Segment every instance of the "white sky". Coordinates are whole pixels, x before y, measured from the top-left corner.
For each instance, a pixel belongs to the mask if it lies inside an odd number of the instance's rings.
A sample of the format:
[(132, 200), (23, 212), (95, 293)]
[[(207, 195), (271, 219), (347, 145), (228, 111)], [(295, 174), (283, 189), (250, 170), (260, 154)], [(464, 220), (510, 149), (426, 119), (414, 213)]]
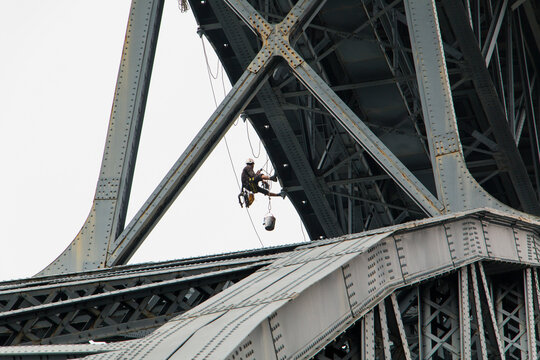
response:
[[(29, 277), (44, 268), (64, 250), (79, 231), (90, 210), (100, 167), (131, 0), (1, 0), (0, 5), (0, 150), (2, 161), (0, 223), (0, 280)], [(192, 12), (181, 14), (176, 0), (166, 0), (143, 128), (128, 215), (128, 223), (215, 109), (200, 40)], [(237, 174), (233, 174), (223, 140), (217, 147), (129, 263), (166, 260), (261, 247), (245, 211), (238, 206), (236, 181), (247, 157), (253, 157), (247, 138), (245, 122), (240, 121), (229, 132), (227, 136)], [(265, 232), (262, 222), (269, 202), (260, 194), (257, 199), (250, 210), (256, 229), (266, 247), (304, 241), (303, 226), (288, 199), (272, 199), (272, 213), (277, 217), (276, 230)], [(224, 97), (220, 78), (215, 83), (218, 102)], [(257, 156), (259, 141), (250, 127), (251, 141)], [(266, 157), (264, 150), (256, 161), (256, 169), (264, 164)], [(214, 73), (218, 62), (207, 44)], [(274, 184), (273, 190), (279, 191), (279, 184)]]

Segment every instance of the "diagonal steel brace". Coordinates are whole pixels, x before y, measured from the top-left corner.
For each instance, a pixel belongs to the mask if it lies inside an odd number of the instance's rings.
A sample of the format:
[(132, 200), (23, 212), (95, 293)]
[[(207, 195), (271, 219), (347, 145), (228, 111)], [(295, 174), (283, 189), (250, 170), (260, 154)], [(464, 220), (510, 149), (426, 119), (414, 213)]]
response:
[[(108, 248), (105, 266), (112, 266), (126, 263), (177, 197), (201, 165), (230, 127), (233, 121), (238, 115), (250, 102), (264, 82), (270, 66), (269, 45), (265, 44), (223, 101), (152, 194), (124, 230)], [(287, 37), (312, 11), (315, 1), (300, 1), (281, 24), (279, 31)], [(237, 14), (250, 23), (253, 29), (264, 34), (263, 38), (271, 39), (271, 33), (275, 27), (269, 24), (247, 3), (234, 9)], [(285, 47), (289, 46), (288, 43), (279, 45)], [(301, 16), (293, 15), (297, 13)]]
[(177, 197), (230, 127), (234, 121), (256, 94), (260, 86), (264, 82), (267, 71), (262, 71), (255, 73), (246, 70), (225, 98), (164, 178), (124, 230), (109, 248), (105, 266), (112, 266), (126, 263)]
[(427, 214), (433, 216), (440, 215), (444, 207), (408, 169), (336, 94), (326, 83), (304, 60), (292, 47), (290, 43), (291, 30), (295, 28), (311, 15), (312, 10), (322, 2), (318, 0), (302, 0), (297, 2), (281, 23), (271, 25), (245, 0), (224, 0), (234, 12), (255, 32), (263, 39), (263, 47), (248, 69), (253, 72), (258, 72), (273, 56), (280, 56), (284, 58), (291, 68), (294, 74), (331, 114), (368, 153), (375, 159), (384, 170), (418, 205)]

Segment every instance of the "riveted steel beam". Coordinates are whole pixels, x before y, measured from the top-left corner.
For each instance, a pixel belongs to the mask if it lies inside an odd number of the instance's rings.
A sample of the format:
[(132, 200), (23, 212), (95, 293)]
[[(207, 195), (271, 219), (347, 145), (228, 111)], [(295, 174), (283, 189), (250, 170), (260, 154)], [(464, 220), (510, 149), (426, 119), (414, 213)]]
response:
[(112, 243), (107, 253), (106, 266), (110, 266), (126, 263), (180, 193), (232, 124), (234, 120), (256, 94), (263, 79), (266, 75), (266, 67), (256, 73), (246, 70), (222, 102), (170, 170), (122, 233)]
[(385, 360), (391, 360), (390, 342), (388, 325), (387, 314), (386, 309), (385, 302), (384, 300), (379, 303), (378, 307), (379, 313), (379, 319), (381, 332), (381, 336), (383, 341), (383, 348), (384, 356)]
[[(438, 196), (445, 206), (445, 211), (450, 212), (483, 207), (492, 207), (511, 212), (518, 213), (517, 211), (501, 203), (485, 191), (471, 175), (465, 164), (463, 152), (458, 131), (456, 118), (445, 60), (438, 20), (436, 6), (434, 0), (406, 0), (405, 5), (414, 57), (419, 89), (431, 156)], [(462, 26), (468, 27), (469, 23), (465, 16)], [(519, 167), (518, 163), (523, 164), (521, 159), (514, 165)], [(504, 147), (501, 143), (497, 143), (500, 147)], [(485, 62), (481, 64), (485, 69)]]
[[(349, 133), (420, 207), (427, 214), (434, 216), (442, 213), (442, 206), (439, 202), (412, 174), (399, 160), (373, 133), (343, 101), (334, 93), (328, 85), (304, 60), (292, 47), (289, 42), (290, 31), (297, 23), (296, 17), (302, 16), (301, 10), (305, 13), (316, 5), (317, 1), (299, 1), (289, 13), (283, 22), (275, 25), (270, 25), (244, 0), (227, 0), (227, 2), (241, 18), (244, 22), (260, 35), (264, 42), (263, 48), (260, 52), (261, 56), (255, 60), (263, 63), (273, 56), (282, 56), (291, 68), (294, 74), (312, 94)], [(253, 67), (251, 71), (257, 71), (257, 67)], [(269, 26), (275, 30), (270, 30)]]
[[(256, 97), (259, 104), (286, 155), (291, 167), (297, 178), (301, 188), (305, 191), (306, 196), (322, 228), (323, 234), (310, 234), (318, 238), (321, 235), (328, 237), (343, 235), (343, 231), (337, 220), (335, 213), (325, 196), (326, 188), (317, 178), (284, 112), (283, 106), (268, 83), (264, 83)], [(237, 22), (235, 18), (220, 1), (211, 1), (210, 4), (217, 18), (224, 26), (224, 31), (230, 43), (231, 47), (238, 57), (241, 66), (249, 66), (251, 60), (255, 58), (254, 62), (260, 62), (262, 58), (257, 57), (249, 45), (248, 38), (242, 30), (241, 24)], [(264, 50), (265, 55), (268, 50)]]
[(531, 268), (524, 269), (524, 274), (523, 278), (524, 282), (524, 293), (525, 311), (527, 338), (527, 351), (529, 359), (538, 359), (537, 350), (536, 323), (535, 320), (534, 297), (533, 292), (533, 277)]
[(465, 60), (469, 67), (472, 80), (488, 121), (491, 125), (496, 140), (501, 150), (501, 156), (496, 159), (501, 170), (508, 169), (508, 174), (524, 211), (536, 215), (540, 215), (540, 206), (536, 197), (530, 195), (535, 193), (534, 189), (509, 127), (505, 113), (494, 86), (479, 47), (474, 40), (475, 36), (472, 30), (463, 5), (460, 1), (445, 0), (440, 1), (451, 20), (450, 24)]
[(459, 312), (460, 334), (460, 347), (461, 359), (467, 360), (471, 360), (471, 329), (470, 312), (469, 289), (468, 271), (466, 266), (460, 269), (458, 278), (459, 284)]
[(162, 13), (164, 0), (133, 0), (131, 7), (112, 109), (99, 178), (90, 214), (76, 237), (63, 253), (37, 275), (64, 273), (93, 269), (105, 266), (107, 249), (122, 231), (124, 226), (143, 119)]
[[(329, 87), (310, 66), (303, 62), (292, 68), (295, 76), (302, 82), (330, 113), (349, 133), (377, 162), (388, 174), (419, 206), (424, 211), (428, 214), (433, 216), (442, 213), (442, 207), (438, 200), (430, 193), (360, 119)], [(291, 48), (291, 52), (295, 52)]]

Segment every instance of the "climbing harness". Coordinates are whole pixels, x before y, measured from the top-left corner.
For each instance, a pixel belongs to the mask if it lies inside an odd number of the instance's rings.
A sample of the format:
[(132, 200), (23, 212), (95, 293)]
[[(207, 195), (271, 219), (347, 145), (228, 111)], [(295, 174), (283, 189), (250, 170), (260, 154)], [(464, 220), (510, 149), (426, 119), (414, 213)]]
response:
[(254, 201), (255, 198), (253, 193), (245, 189), (243, 189), (238, 196), (238, 200), (240, 205), (243, 209), (244, 205), (248, 209)]
[(179, 0), (178, 3), (180, 9), (183, 14), (189, 10), (189, 6), (187, 0)]

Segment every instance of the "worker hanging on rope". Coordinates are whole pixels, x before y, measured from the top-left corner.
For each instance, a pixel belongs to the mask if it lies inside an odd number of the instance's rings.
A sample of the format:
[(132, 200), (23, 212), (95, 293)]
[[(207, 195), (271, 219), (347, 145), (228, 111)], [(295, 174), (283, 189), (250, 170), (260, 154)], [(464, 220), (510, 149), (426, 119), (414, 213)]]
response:
[[(247, 208), (249, 207), (254, 200), (254, 193), (261, 193), (267, 196), (280, 196), (285, 199), (286, 194), (283, 190), (278, 194), (270, 192), (267, 188), (269, 187), (267, 181), (277, 182), (277, 175), (269, 176), (261, 173), (261, 170), (254, 172), (254, 160), (250, 158), (246, 160), (246, 165), (241, 174), (242, 191), (239, 195), (239, 202), (242, 207), (242, 197)], [(261, 181), (263, 186), (258, 186)]]

